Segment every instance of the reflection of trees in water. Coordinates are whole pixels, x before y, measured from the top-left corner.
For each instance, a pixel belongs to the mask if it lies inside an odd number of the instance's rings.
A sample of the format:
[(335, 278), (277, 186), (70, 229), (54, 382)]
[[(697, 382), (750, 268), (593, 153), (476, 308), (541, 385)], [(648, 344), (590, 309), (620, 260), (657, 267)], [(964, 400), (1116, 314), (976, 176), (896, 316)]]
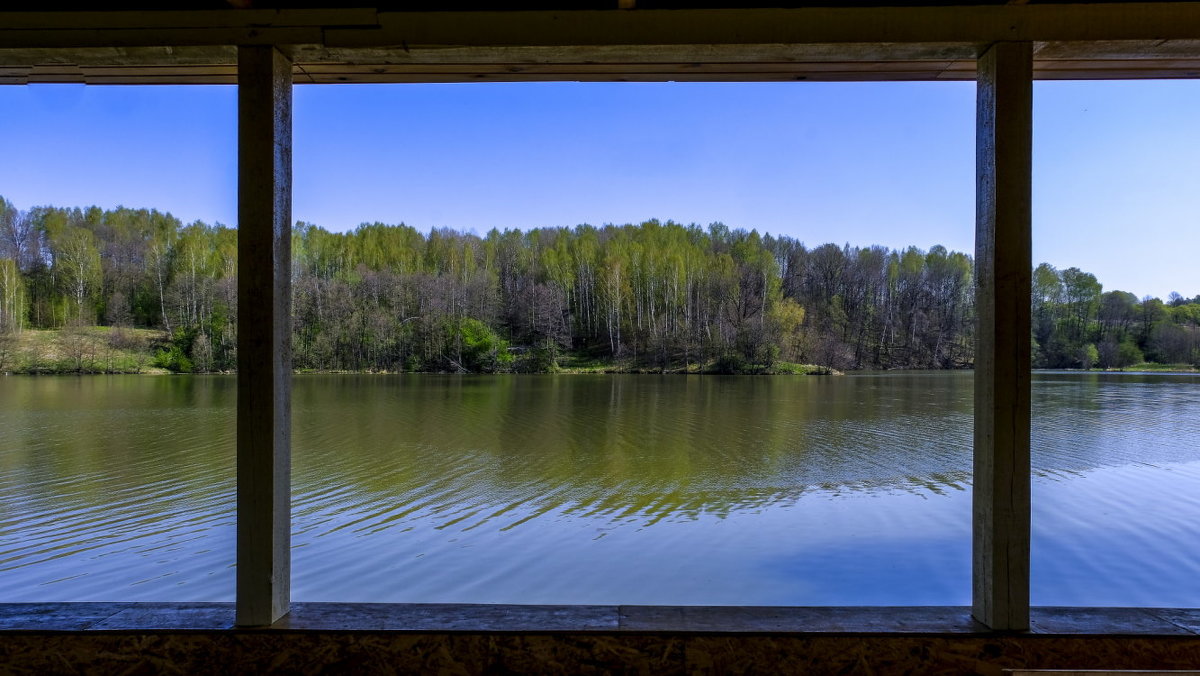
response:
[(0, 411), (4, 432), (0, 437), (0, 572), (80, 555), (97, 558), (120, 552), (149, 556), (202, 536), (208, 529), (233, 524), (235, 467), (233, 417), (235, 381), (231, 378), (42, 377), (5, 379)]
[[(344, 482), (362, 489), (364, 506), (351, 527), (368, 531), (386, 524), (429, 518), (440, 527), (472, 528), (487, 522), (511, 528), (552, 512), (583, 518), (654, 522), (791, 505), (807, 494), (829, 496), (885, 490), (933, 493), (960, 489), (969, 474), (969, 376), (942, 377), (916, 383), (894, 378), (757, 378), (618, 376), (393, 379), (366, 402), (358, 425), (342, 443), (318, 425), (303, 446), (319, 455), (297, 463), (297, 482), (318, 493), (329, 480), (318, 468), (338, 465)], [(361, 379), (352, 377), (331, 398), (338, 401), (362, 400)], [(420, 387), (418, 396), (405, 396), (414, 386)]]
[[(378, 404), (379, 434), (386, 435), (398, 419), (405, 422), (401, 443), (393, 435), (372, 449), (376, 432), (360, 429), (361, 472), (345, 477), (397, 522), (429, 519), (442, 528), (517, 527), (549, 514), (643, 524), (792, 506), (802, 498), (826, 499), (884, 491), (936, 496), (969, 488), (971, 468), (971, 374), (902, 374), (824, 379), (612, 376), (543, 378), (445, 378), (421, 382), (422, 397), (392, 397)], [(1051, 439), (1054, 451), (1035, 456), (1035, 477), (1053, 480), (1125, 460), (1101, 443), (1077, 452), (1082, 440), (1109, 432), (1093, 422), (1088, 434), (1047, 434), (1048, 429), (1074, 430), (1084, 401), (1105, 400), (1105, 392), (1086, 393), (1086, 388), (1064, 401), (1049, 398), (1050, 412), (1042, 410), (1040, 440)], [(1119, 421), (1149, 400), (1121, 403), (1132, 411), (1120, 412), (1109, 421)]]
[[(551, 515), (643, 524), (794, 506), (802, 499), (827, 499), (880, 492), (903, 492), (931, 496), (967, 489), (971, 470), (971, 375), (967, 373), (891, 373), (848, 377), (506, 376), (299, 377), (295, 385), (295, 514), (304, 532), (408, 528), (418, 521), (443, 528), (514, 527)], [(97, 378), (7, 379), (0, 407), (6, 429), (0, 444), (1, 531), (23, 519), (47, 533), (72, 528), (78, 534), (118, 538), (127, 524), (151, 532), (157, 521), (227, 519), (232, 509), (234, 379), (223, 377)], [(1094, 468), (1131, 463), (1185, 462), (1197, 459), (1200, 395), (1194, 377), (1040, 373), (1035, 377), (1034, 476), (1045, 481), (1069, 479)]]
[(647, 492), (647, 487), (631, 480), (603, 486), (581, 482), (565, 485), (531, 483), (518, 486), (482, 479), (473, 471), (470, 479), (462, 482), (443, 482), (434, 490), (427, 486), (414, 486), (412, 492), (370, 491), (355, 493), (353, 507), (339, 512), (339, 518), (331, 518), (329, 502), (299, 496), (298, 520), (306, 524), (305, 530), (325, 534), (346, 530), (364, 535), (400, 526), (411, 528), (418, 522), (429, 522), (432, 528), (469, 531), (486, 525), (502, 531), (514, 529), (548, 515), (596, 521), (612, 525), (652, 526), (660, 522), (677, 522), (709, 517), (724, 518), (735, 513), (794, 507), (803, 499), (832, 500), (867, 493), (904, 493), (926, 496), (968, 490), (970, 482), (969, 472), (938, 473), (929, 477), (901, 477), (885, 480), (873, 479), (784, 487), (750, 487), (715, 489), (684, 485)]
[(1129, 464), (1187, 462), (1200, 459), (1194, 441), (1200, 430), (1200, 379), (1194, 376), (1109, 373), (1036, 373), (1033, 394), (1032, 460), (1035, 471), (1049, 475), (1066, 470), (1079, 471)]

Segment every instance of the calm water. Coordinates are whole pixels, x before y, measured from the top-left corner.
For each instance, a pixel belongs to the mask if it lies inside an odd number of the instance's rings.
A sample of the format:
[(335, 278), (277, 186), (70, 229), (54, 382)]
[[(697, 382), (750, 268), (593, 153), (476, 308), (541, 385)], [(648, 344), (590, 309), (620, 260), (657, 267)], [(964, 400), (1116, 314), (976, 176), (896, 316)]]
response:
[[(312, 601), (842, 605), (969, 604), (971, 373), (871, 373), (841, 377), (530, 376), (306, 376), (296, 378), (294, 398), (294, 598)], [(126, 377), (0, 378), (0, 601), (73, 600), (232, 600), (234, 579), (234, 380), (230, 377)], [(1200, 606), (1200, 378), (1194, 376), (1048, 373), (1035, 375), (1033, 596), (1038, 605)]]

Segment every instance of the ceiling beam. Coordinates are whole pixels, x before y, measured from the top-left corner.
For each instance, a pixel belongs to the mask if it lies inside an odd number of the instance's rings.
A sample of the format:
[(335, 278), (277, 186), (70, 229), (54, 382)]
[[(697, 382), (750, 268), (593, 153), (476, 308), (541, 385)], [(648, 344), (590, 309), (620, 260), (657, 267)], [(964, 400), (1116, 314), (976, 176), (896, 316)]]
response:
[(1147, 3), (851, 8), (672, 10), (543, 12), (393, 12), (379, 13), (379, 29), (329, 29), (324, 43), (331, 46), (407, 45), (411, 47), (442, 45), (510, 46), (525, 45), (691, 45), (720, 44), (907, 43), (968, 43), (986, 46), (998, 41), (1157, 40), (1200, 38), (1200, 3)]
[(0, 12), (0, 45), (7, 47), (170, 46), (260, 43), (366, 47), (501, 46), (779, 44), (845, 43), (951, 43), (990, 44), (999, 40), (1054, 41), (1200, 39), (1200, 2), (1147, 2), (1141, 3), (771, 9), (522, 11), (462, 12), (377, 12), (373, 9), (343, 10), (234, 10), (114, 12)]
[(377, 12), (373, 10), (242, 10), (122, 12), (0, 13), (0, 83), (77, 82), (100, 84), (185, 84), (232, 83), (237, 44), (275, 44), (294, 60), (296, 83), (517, 81), (526, 80), (634, 81), (819, 80), (934, 80), (974, 78), (974, 59), (993, 41), (1034, 40), (1034, 77), (1041, 79), (1147, 78), (1191, 78), (1200, 76), (1200, 2), (1166, 3), (944, 7), (530, 12)]

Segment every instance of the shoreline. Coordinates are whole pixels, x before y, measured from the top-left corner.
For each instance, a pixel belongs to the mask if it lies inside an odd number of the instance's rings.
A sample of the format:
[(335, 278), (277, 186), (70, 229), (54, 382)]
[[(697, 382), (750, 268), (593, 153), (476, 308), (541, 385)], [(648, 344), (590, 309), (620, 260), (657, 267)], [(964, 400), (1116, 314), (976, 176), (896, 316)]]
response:
[[(931, 369), (854, 369), (843, 371), (818, 365), (785, 363), (773, 367), (764, 367), (737, 372), (698, 368), (695, 364), (684, 367), (659, 368), (624, 365), (601, 365), (585, 367), (561, 367), (551, 371), (529, 372), (481, 372), (294, 369), (292, 375), (356, 375), (379, 376), (410, 375), (461, 375), (484, 376), (539, 375), (665, 375), (716, 376), (844, 376), (848, 374), (971, 371), (971, 368)], [(205, 371), (181, 372), (148, 365), (138, 370), (122, 370), (16, 369), (0, 370), (0, 376), (102, 376), (125, 375), (150, 376), (225, 376), (236, 375), (236, 371)], [(1196, 375), (1200, 375), (1200, 368), (1180, 365), (1139, 364), (1124, 368), (1060, 369), (1031, 369), (1031, 373), (1057, 374)]]
[[(355, 375), (378, 376), (413, 375), (470, 376), (616, 375), (680, 375), (703, 376), (844, 376), (845, 372), (824, 367), (813, 367), (809, 372), (790, 372), (769, 370), (765, 372), (743, 372), (733, 373), (708, 370), (657, 369), (643, 368), (619, 369), (562, 369), (540, 372), (463, 372), (441, 371), (321, 370), (301, 369), (293, 370), (293, 375)], [(28, 376), (32, 377), (85, 376), (235, 376), (237, 371), (179, 372), (153, 367), (139, 371), (68, 371), (43, 370), (31, 371), (0, 371), (0, 376)]]
[[(195, 364), (170, 343), (164, 331), (144, 328), (86, 326), (61, 329), (29, 329), (20, 333), (0, 335), (0, 375), (130, 375), (231, 374), (236, 371), (215, 369), (211, 359)], [(821, 365), (782, 361), (766, 364), (716, 358), (665, 366), (642, 363), (630, 358), (608, 361), (590, 356), (585, 351), (561, 353), (559, 358), (535, 363), (496, 363), (496, 370), (460, 370), (294, 369), (293, 374), (391, 375), (404, 373), (497, 375), (510, 374), (619, 375), (845, 375), (844, 371)], [(1141, 362), (1117, 368), (1032, 369), (1032, 372), (1084, 373), (1199, 374), (1200, 364)], [(900, 368), (884, 371), (939, 371), (970, 370), (969, 365), (946, 369)], [(878, 369), (847, 369), (848, 373), (876, 372)], [(458, 365), (454, 359), (444, 359), (452, 365)]]

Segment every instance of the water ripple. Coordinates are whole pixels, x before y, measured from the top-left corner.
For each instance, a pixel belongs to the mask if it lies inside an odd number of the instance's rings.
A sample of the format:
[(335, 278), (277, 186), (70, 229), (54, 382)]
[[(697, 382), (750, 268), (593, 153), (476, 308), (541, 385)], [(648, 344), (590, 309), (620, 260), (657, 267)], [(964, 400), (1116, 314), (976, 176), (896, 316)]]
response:
[[(862, 374), (840, 378), (634, 377), (300, 377), (295, 384), (293, 506), (297, 594), (311, 600), (798, 603), (855, 602), (959, 603), (969, 564), (972, 399), (970, 374)], [(4, 600), (227, 600), (232, 597), (234, 525), (233, 378), (11, 378), (0, 381), (0, 597)], [(1200, 379), (1156, 376), (1039, 374), (1034, 388), (1035, 586), (1045, 603), (1084, 604), (1090, 599), (1148, 604), (1199, 596), (1196, 547), (1200, 509)], [(904, 597), (899, 584), (872, 586), (894, 564), (919, 576)], [(1130, 551), (1157, 558), (1139, 573)], [(1096, 580), (1130, 580), (1098, 593)]]

